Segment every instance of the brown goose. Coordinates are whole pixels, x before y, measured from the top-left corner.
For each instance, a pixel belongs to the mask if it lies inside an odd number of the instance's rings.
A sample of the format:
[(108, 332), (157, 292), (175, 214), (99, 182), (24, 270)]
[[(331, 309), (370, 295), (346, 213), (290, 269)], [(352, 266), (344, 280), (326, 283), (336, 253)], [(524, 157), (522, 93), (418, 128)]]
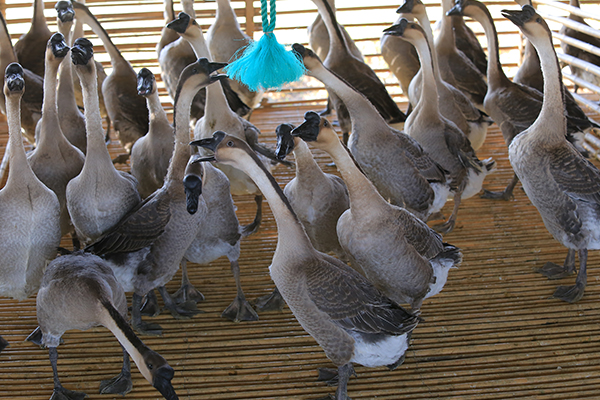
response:
[(171, 161), (163, 186), (136, 208), (123, 217), (121, 221), (96, 242), (85, 249), (101, 256), (107, 261), (126, 291), (133, 291), (132, 324), (137, 331), (149, 334), (161, 334), (160, 326), (145, 323), (141, 319), (140, 309), (142, 297), (153, 289), (158, 288), (166, 306), (175, 318), (188, 318), (198, 313), (195, 304), (176, 305), (164, 286), (171, 280), (187, 250), (203, 227), (202, 223), (208, 211), (204, 199), (200, 197), (197, 212), (191, 216), (187, 210), (187, 201), (183, 183), (186, 166), (190, 157), (189, 136), (190, 110), (192, 101), (198, 90), (225, 77), (225, 75), (211, 75), (211, 73), (223, 67), (222, 63), (210, 63), (207, 59), (203, 58), (185, 68), (182, 72), (176, 97), (174, 122), (175, 130), (175, 144)]
[(83, 153), (66, 139), (62, 132), (59, 115), (57, 111), (57, 73), (60, 65), (69, 52), (69, 48), (64, 40), (64, 36), (60, 33), (55, 33), (48, 42), (45, 58), (45, 69), (43, 114), (39, 124), (40, 128), (35, 149), (28, 156), (28, 160), (36, 176), (57, 195), (61, 209), (60, 223), (62, 236), (70, 232), (75, 237), (66, 201), (66, 192), (67, 184), (80, 173), (84, 165), (85, 157)]
[(141, 197), (145, 198), (149, 196), (163, 185), (173, 151), (174, 143), (174, 131), (163, 108), (159, 97), (155, 77), (149, 69), (142, 68), (138, 74), (138, 94), (146, 98), (147, 103), (150, 113), (149, 118), (150, 122), (148, 133), (136, 141), (132, 147), (131, 156), (131, 173), (136, 179), (138, 183), (137, 187)]
[[(361, 60), (352, 55), (337, 22), (334, 11), (328, 2), (324, 0), (313, 0), (326, 26), (330, 40), (329, 52), (323, 62), (326, 67), (337, 74), (351, 86), (363, 94), (374, 106), (387, 123), (394, 125), (399, 128), (403, 126), (406, 116), (398, 107), (385, 88), (385, 86), (370, 67)], [(352, 122), (347, 107), (341, 99), (335, 94), (330, 94), (330, 98), (335, 109), (344, 139), (344, 143), (348, 142), (349, 133), (353, 130)]]
[(338, 367), (339, 381), (335, 399), (348, 400), (347, 389), (348, 378), (353, 374), (352, 363), (358, 363), (368, 367), (387, 366), (394, 369), (401, 361), (409, 343), (409, 336), (419, 319), (399, 306), (376, 289), (367, 279), (339, 260), (315, 250), (281, 189), (251, 148), (243, 141), (218, 130), (212, 138), (200, 140), (192, 143), (214, 151), (214, 156), (205, 158), (209, 160), (213, 159), (242, 169), (254, 179), (267, 199), (275, 217), (278, 231), (278, 242), (269, 271), (278, 289), (303, 328), (319, 343), (327, 356)]
[(81, 173), (74, 178), (68, 183), (66, 191), (66, 200), (69, 213), (79, 240), (85, 244), (95, 240), (112, 227), (131, 209), (138, 204), (141, 200), (136, 188), (138, 182), (129, 174), (115, 169), (104, 141), (104, 133), (99, 108), (95, 67), (93, 60), (93, 44), (85, 38), (78, 38), (71, 50), (71, 57), (75, 71), (79, 77), (82, 86), (84, 97), (87, 140), (87, 148), (85, 162)]
[[(22, 105), (20, 115), (23, 134), (28, 141), (33, 144), (35, 143), (35, 132), (37, 123), (41, 117), (43, 97), (43, 78), (29, 70), (24, 69), (24, 74), (25, 84), (27, 88), (26, 92), (22, 94)], [(4, 17), (0, 11), (0, 22), (2, 26), (0, 29), (0, 71), (5, 71), (8, 65), (18, 61), (16, 57)], [(5, 97), (3, 93), (0, 94), (0, 111), (7, 116), (5, 101)], [(4, 86), (4, 74), (0, 72), (0, 85)]]
[(0, 250), (3, 256), (0, 261), (0, 295), (23, 300), (37, 291), (41, 282), (44, 269), (49, 261), (55, 257), (61, 234), (59, 221), (60, 207), (57, 196), (36, 177), (27, 161), (20, 129), (19, 115), (21, 100), (25, 88), (24, 71), (19, 64), (13, 63), (8, 66), (4, 75), (4, 94), (6, 100), (9, 135), (9, 147), (10, 167), (6, 184), (0, 191)]
[(15, 44), (14, 49), (19, 63), (26, 69), (42, 77), (44, 76), (44, 62), (47, 43), (52, 33), (48, 28), (44, 13), (44, 0), (33, 0), (33, 12), (32, 23), (29, 31), (20, 37), (19, 41)]
[(342, 214), (337, 223), (337, 236), (342, 247), (351, 259), (351, 264), (358, 270), (363, 272), (370, 282), (394, 301), (409, 303), (414, 311), (419, 310), (423, 300), (440, 292), (445, 284), (450, 268), (460, 265), (462, 257), (460, 250), (453, 246), (443, 243), (441, 236), (405, 209), (390, 204), (381, 197), (372, 184), (359, 169), (346, 149), (342, 146), (328, 121), (312, 112), (306, 112), (304, 123), (294, 130), (292, 134), (312, 143), (318, 148), (327, 152), (335, 161), (348, 187), (350, 208)]
[(421, 63), (422, 77), (421, 94), (418, 102), (406, 122), (406, 133), (417, 140), (436, 162), (448, 171), (450, 176), (454, 203), (453, 212), (447, 222), (436, 227), (441, 233), (448, 233), (453, 229), (461, 200), (471, 197), (478, 193), (481, 189), (484, 178), (495, 169), (495, 162), (491, 159), (481, 161), (476, 157), (475, 152), (466, 136), (461, 132), (455, 124), (440, 114), (437, 86), (434, 77), (434, 70), (435, 66), (432, 60), (431, 51), (423, 28), (416, 23), (409, 23), (406, 19), (402, 19), (400, 23), (385, 30), (386, 34), (395, 35), (403, 38), (413, 44), (417, 50)]
[(423, 220), (427, 220), (432, 214), (438, 212), (444, 205), (450, 192), (446, 171), (426, 153), (418, 142), (407, 135), (389, 126), (373, 106), (364, 96), (326, 68), (312, 51), (294, 43), (293, 48), (299, 55), (310, 74), (321, 81), (345, 103), (352, 119), (353, 133), (349, 142), (350, 151), (366, 175), (373, 183), (381, 195), (395, 205), (403, 206)]
[(37, 344), (47, 346), (54, 376), (54, 391), (51, 399), (79, 400), (88, 396), (84, 393), (68, 390), (61, 385), (57, 369), (57, 348), (65, 331), (73, 329), (84, 330), (101, 325), (110, 330), (120, 343), (123, 349), (123, 365), (121, 373), (112, 379), (101, 381), (99, 390), (100, 394), (119, 394), (124, 395), (132, 389), (131, 370), (129, 356), (130, 354), (142, 375), (168, 400), (179, 399), (171, 383), (174, 373), (173, 369), (162, 356), (148, 348), (134, 333), (127, 320), (127, 301), (123, 290), (105, 261), (94, 255), (82, 253), (75, 253), (69, 255), (61, 256), (48, 265), (36, 300), (37, 318), (39, 326), (27, 339)]
[[(466, 24), (462, 16), (454, 15), (451, 18), (455, 41), (456, 48), (466, 56), (485, 77), (487, 69), (487, 56), (475, 34)], [(447, 2), (446, 6), (448, 10), (453, 7), (455, 1), (441, 0)]]
[(568, 254), (563, 267), (548, 263), (539, 271), (554, 280), (575, 272), (575, 251), (579, 256), (579, 269), (575, 285), (571, 286), (559, 286), (553, 296), (568, 302), (576, 302), (583, 296), (587, 278), (586, 268), (588, 249), (600, 249), (600, 171), (588, 161), (565, 139), (566, 131), (566, 120), (563, 112), (564, 104), (561, 82), (562, 78), (558, 60), (555, 53), (550, 30), (545, 22), (530, 5), (524, 5), (521, 11), (502, 11), (503, 15), (515, 23), (536, 48), (538, 52), (544, 76), (544, 98), (542, 108), (534, 123), (515, 137), (509, 145), (509, 158), (512, 166), (522, 183), (526, 194), (539, 211), (546, 227), (555, 239), (568, 248)]
[(116, 134), (124, 149), (129, 153), (134, 142), (147, 133), (149, 122), (148, 117), (149, 113), (144, 98), (137, 94), (136, 85), (137, 80), (135, 71), (113, 43), (107, 33), (85, 4), (73, 0), (72, 4), (76, 14), (76, 18), (87, 24), (101, 40), (111, 60), (112, 72), (104, 81), (102, 85), (102, 91), (106, 108)]

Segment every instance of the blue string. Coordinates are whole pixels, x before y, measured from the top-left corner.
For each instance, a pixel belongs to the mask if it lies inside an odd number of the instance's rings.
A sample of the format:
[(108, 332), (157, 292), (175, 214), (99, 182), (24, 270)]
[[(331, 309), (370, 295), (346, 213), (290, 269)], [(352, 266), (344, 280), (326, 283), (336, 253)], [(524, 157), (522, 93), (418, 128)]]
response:
[[(269, 8), (266, 0), (261, 0), (261, 6), (262, 28), (264, 33), (270, 33), (274, 31), (276, 22), (276, 0), (270, 0)], [(270, 23), (269, 20), (269, 13), (270, 15)]]

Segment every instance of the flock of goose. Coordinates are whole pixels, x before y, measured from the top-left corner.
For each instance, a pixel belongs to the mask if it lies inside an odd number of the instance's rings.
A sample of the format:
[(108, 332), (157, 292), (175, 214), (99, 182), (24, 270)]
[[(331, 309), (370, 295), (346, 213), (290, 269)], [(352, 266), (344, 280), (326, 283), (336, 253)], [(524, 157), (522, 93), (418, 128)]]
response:
[[(435, 38), (422, 0), (407, 0), (398, 10), (399, 20), (384, 32), (382, 51), (411, 101), (407, 115), (400, 110), (336, 18), (332, 0), (314, 0), (320, 15), (310, 29), (310, 49), (295, 43), (292, 48), (311, 75), (325, 84), (342, 132), (342, 141), (323, 113), (307, 112), (299, 127), (284, 122), (277, 129), (277, 150), (259, 143), (259, 131), (248, 119), (262, 95), (218, 72), (247, 41), (228, 0), (218, 0), (217, 18), (205, 37), (195, 20), (192, 0), (182, 0), (184, 12), (175, 17), (171, 0), (166, 0), (164, 29), (157, 50), (163, 78), (175, 106), (172, 126), (159, 100), (155, 76), (145, 68), (136, 73), (83, 2), (61, 0), (56, 4), (58, 32), (51, 34), (42, 15), (43, 0), (35, 0), (33, 26), (13, 48), (1, 13), (0, 52), (3, 90), (0, 105), (8, 120), (10, 166), (7, 183), (0, 193), (0, 295), (20, 300), (37, 293), (38, 328), (27, 339), (48, 348), (54, 375), (54, 399), (83, 399), (85, 394), (62, 387), (57, 370), (57, 348), (65, 331), (103, 325), (113, 333), (123, 348), (123, 369), (117, 377), (100, 383), (100, 393), (125, 394), (131, 390), (130, 356), (144, 377), (167, 399), (178, 399), (171, 382), (175, 371), (162, 356), (148, 348), (135, 334), (161, 335), (161, 326), (142, 320), (142, 313), (157, 313), (156, 288), (174, 318), (190, 318), (199, 312), (195, 304), (204, 298), (188, 281), (187, 261), (204, 265), (222, 256), (229, 258), (238, 293), (222, 316), (236, 322), (258, 320), (258, 311), (288, 306), (302, 327), (314, 338), (338, 369), (322, 376), (337, 383), (336, 399), (348, 400), (347, 385), (355, 364), (393, 369), (402, 363), (424, 300), (441, 292), (451, 270), (462, 262), (462, 251), (441, 238), (455, 227), (461, 202), (481, 192), (484, 178), (495, 170), (495, 160), (480, 160), (475, 153), (484, 143), (488, 126), (494, 122), (501, 128), (516, 176), (503, 193), (484, 192), (487, 198), (509, 199), (519, 179), (552, 236), (569, 250), (563, 266), (548, 263), (539, 272), (554, 280), (578, 272), (575, 286), (558, 286), (553, 297), (576, 303), (585, 294), (587, 250), (600, 248), (600, 171), (586, 159), (577, 139), (599, 125), (588, 119), (564, 87), (548, 26), (527, 0), (518, 0), (522, 10), (502, 12), (528, 38), (527, 63), (513, 83), (502, 70), (494, 21), (485, 5), (476, 0), (442, 0), (444, 15)], [(264, 195), (277, 222), (278, 240), (269, 270), (277, 289), (252, 305), (246, 300), (239, 275), (240, 240), (260, 228)], [(94, 60), (92, 43), (82, 36), (82, 23), (89, 25), (102, 41), (110, 57), (113, 70), (108, 77)], [(257, 213), (251, 225), (240, 226), (231, 194), (250, 194), (256, 197)], [(269, 171), (293, 151), (297, 176), (282, 190)], [(102, 119), (109, 121), (127, 153), (111, 161)], [(312, 156), (310, 145), (330, 154), (342, 178), (322, 172)], [(487, 56), (462, 18), (465, 14), (482, 24), (489, 45)], [(449, 198), (455, 202), (449, 219), (431, 227), (426, 222), (443, 219), (439, 212)], [(164, 287), (182, 266), (182, 287), (173, 295)], [(113, 164), (130, 157), (131, 173), (116, 170)], [(60, 239), (70, 234), (75, 250), (59, 249)], [(132, 292), (132, 316), (129, 324), (125, 292)], [(36, 145), (26, 154), (23, 137)], [(8, 344), (0, 336), (0, 351)]]

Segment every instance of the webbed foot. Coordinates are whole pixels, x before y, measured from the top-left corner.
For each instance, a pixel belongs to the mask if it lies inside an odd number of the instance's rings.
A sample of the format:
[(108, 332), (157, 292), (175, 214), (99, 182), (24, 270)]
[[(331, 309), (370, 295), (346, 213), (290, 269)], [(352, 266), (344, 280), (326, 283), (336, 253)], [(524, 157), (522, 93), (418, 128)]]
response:
[(575, 283), (577, 284), (570, 286), (558, 286), (553, 295), (553, 297), (570, 303), (574, 303), (578, 301), (583, 297), (585, 289), (585, 285)]
[(140, 309), (142, 315), (151, 316), (149, 317), (154, 317), (160, 314), (161, 310), (155, 291), (152, 290), (146, 294), (145, 299)]
[(569, 270), (562, 266), (551, 262), (547, 262), (542, 268), (535, 269), (535, 271), (545, 276), (551, 280), (561, 279), (570, 276), (575, 272), (573, 270)]
[(120, 374), (110, 379), (101, 381), (99, 388), (99, 394), (116, 394), (125, 395), (132, 390), (132, 385), (131, 374), (127, 374), (120, 373)]
[(451, 219), (441, 224), (439, 224), (433, 225), (433, 229), (439, 233), (444, 234), (450, 233), (454, 228), (455, 224), (455, 220)]
[(318, 368), (318, 376), (317, 380), (325, 382), (328, 386), (337, 386), (339, 381), (339, 377), (338, 370), (337, 368)]
[(50, 400), (82, 400), (87, 397), (87, 394), (83, 392), (72, 391), (61, 387), (55, 387), (52, 395)]
[(132, 324), (134, 330), (143, 335), (154, 336), (162, 336), (162, 328), (159, 324), (153, 323), (148, 323), (144, 321), (140, 321), (142, 322)]
[(259, 312), (270, 311), (282, 311), (284, 306), (285, 306), (285, 302), (277, 288), (276, 287), (271, 294), (257, 298), (254, 302), (255, 307)]
[(170, 312), (173, 317), (180, 320), (185, 319), (189, 319), (198, 314), (204, 312), (197, 308), (196, 303), (193, 301), (189, 300), (180, 304), (166, 305)]
[(234, 322), (247, 321), (255, 321), (259, 320), (259, 316), (246, 299), (236, 296), (234, 300), (223, 312), (221, 316), (230, 320)]
[(193, 285), (189, 284), (183, 284), (172, 296), (172, 297), (176, 304), (180, 304), (184, 303), (188, 301), (192, 301), (196, 303), (203, 301), (205, 298), (202, 293), (197, 290)]
[(505, 190), (500, 192), (496, 192), (490, 191), (486, 189), (483, 189), (483, 194), (479, 198), (486, 199), (501, 200), (508, 201), (514, 198), (512, 191), (508, 192)]

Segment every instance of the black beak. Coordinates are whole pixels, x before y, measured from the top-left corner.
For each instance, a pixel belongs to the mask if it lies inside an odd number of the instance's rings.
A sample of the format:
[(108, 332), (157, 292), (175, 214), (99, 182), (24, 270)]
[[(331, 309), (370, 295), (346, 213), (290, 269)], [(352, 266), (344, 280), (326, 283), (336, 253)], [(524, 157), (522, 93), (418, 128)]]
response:
[(139, 72), (137, 76), (137, 87), (138, 95), (145, 96), (151, 94), (153, 91), (154, 86), (155, 78), (152, 72), (146, 68), (142, 68)]
[(7, 87), (10, 92), (19, 92), (24, 90), (25, 83), (24, 80), (24, 73), (23, 69), (20, 64), (16, 63), (10, 63), (6, 69), (5, 74), (5, 82)]
[(460, 0), (456, 0), (455, 4), (446, 14), (446, 15), (451, 16), (455, 15), (460, 16), (464, 15), (463, 14), (463, 2)]
[(165, 399), (170, 400), (178, 400), (178, 397), (171, 383), (171, 381), (174, 375), (174, 370), (169, 365), (165, 365), (158, 368), (155, 372), (153, 378), (153, 386), (162, 394)]
[(519, 27), (521, 27), (529, 20), (535, 15), (535, 11), (532, 6), (528, 5), (524, 5), (521, 10), (501, 10), (502, 15)]
[(75, 42), (71, 50), (71, 56), (73, 64), (78, 65), (86, 65), (93, 56), (93, 45), (88, 39), (84, 38), (78, 38)]
[[(197, 61), (200, 66), (207, 74), (211, 74), (211, 73), (223, 68), (228, 65), (226, 64), (228, 63), (211, 62), (206, 58), (201, 58)], [(223, 76), (227, 77), (226, 75)], [(217, 76), (219, 75), (214, 75)]]
[(412, 12), (414, 5), (414, 0), (405, 0), (405, 1), (396, 11), (396, 13), (400, 14), (405, 13), (412, 13)]
[(276, 155), (277, 160), (284, 160), (287, 155), (293, 151), (295, 145), (293, 137), (291, 133), (294, 127), (293, 125), (289, 124), (280, 124), (276, 129), (277, 142)]
[(184, 34), (188, 27), (190, 22), (191, 18), (189, 15), (184, 12), (180, 12), (178, 15), (177, 19), (174, 20), (167, 24), (166, 27), (173, 30), (177, 32), (177, 33)]
[(306, 142), (312, 141), (316, 141), (319, 133), (320, 127), (320, 116), (316, 113), (312, 111), (305, 112), (305, 122), (299, 126), (292, 130), (291, 135), (299, 137)]
[[(202, 181), (201, 177), (196, 174), (189, 174), (184, 177), (183, 182), (185, 192), (186, 196), (186, 207), (189, 214), (194, 214), (198, 211), (199, 198), (202, 193)], [(195, 159), (193, 162), (196, 163)]]
[(403, 18), (399, 21), (399, 23), (387, 28), (383, 31), (386, 35), (397, 36), (403, 36), (407, 26), (408, 26), (408, 22), (407, 19)]
[(55, 10), (57, 11), (57, 15), (62, 23), (73, 21), (75, 13), (70, 1), (61, 0), (57, 2), (55, 6)]
[[(190, 145), (196, 146), (208, 149), (215, 152), (218, 146), (221, 142), (225, 136), (225, 133), (221, 131), (217, 131), (213, 133), (213, 138), (207, 138), (194, 141), (190, 142)], [(193, 162), (199, 162), (199, 160)], [(207, 160), (201, 160), (204, 161), (209, 161)]]
[(292, 46), (293, 51), (298, 55), (300, 59), (303, 59), (307, 51), (307, 50), (303, 45), (296, 43), (295, 42)]
[(69, 52), (70, 48), (65, 41), (64, 36), (58, 32), (53, 34), (49, 41), (53, 55), (57, 58), (64, 58)]

